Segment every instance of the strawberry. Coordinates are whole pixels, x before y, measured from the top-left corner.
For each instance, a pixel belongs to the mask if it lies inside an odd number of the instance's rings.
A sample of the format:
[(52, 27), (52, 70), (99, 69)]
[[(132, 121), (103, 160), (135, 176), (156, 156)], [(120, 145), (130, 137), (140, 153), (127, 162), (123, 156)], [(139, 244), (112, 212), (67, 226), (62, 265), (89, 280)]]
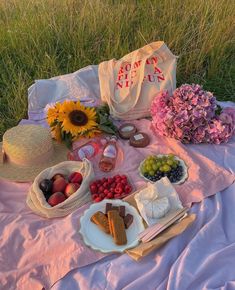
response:
[(127, 176), (126, 175), (122, 175), (121, 178), (123, 180), (127, 180)]
[(115, 198), (119, 199), (121, 196), (120, 194), (115, 194), (114, 197)]

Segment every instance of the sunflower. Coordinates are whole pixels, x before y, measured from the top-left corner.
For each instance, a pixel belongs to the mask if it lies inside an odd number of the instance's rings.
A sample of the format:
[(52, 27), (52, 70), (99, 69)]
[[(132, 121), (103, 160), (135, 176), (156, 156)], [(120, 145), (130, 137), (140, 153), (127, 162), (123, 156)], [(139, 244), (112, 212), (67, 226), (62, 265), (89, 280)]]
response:
[(62, 142), (61, 128), (60, 124), (58, 124), (51, 129), (51, 134), (54, 139), (60, 143)]
[(56, 103), (54, 106), (49, 108), (47, 112), (47, 121), (50, 126), (55, 120), (57, 120), (57, 119), (59, 115), (59, 111), (61, 107), (61, 103)]
[(66, 133), (70, 133), (74, 136), (76, 136), (83, 133), (88, 130), (96, 129), (98, 128), (98, 124), (96, 122), (96, 118), (97, 118), (95, 109), (91, 108), (85, 107), (78, 102), (70, 101), (65, 101), (61, 107), (60, 107), (58, 119), (61, 123), (61, 125), (63, 129)]

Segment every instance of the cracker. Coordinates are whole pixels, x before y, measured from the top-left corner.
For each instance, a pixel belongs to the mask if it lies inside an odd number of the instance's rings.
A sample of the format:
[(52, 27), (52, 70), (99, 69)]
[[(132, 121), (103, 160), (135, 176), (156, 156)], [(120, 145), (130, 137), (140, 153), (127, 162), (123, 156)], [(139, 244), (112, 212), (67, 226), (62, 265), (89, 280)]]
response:
[(113, 210), (108, 212), (108, 219), (110, 231), (112, 234), (114, 241), (116, 245), (124, 245), (127, 243), (127, 239), (126, 235), (124, 222), (122, 218), (120, 216), (118, 212), (119, 211)]
[(97, 212), (91, 217), (91, 221), (95, 223), (102, 231), (108, 234), (110, 233), (109, 224), (108, 219), (103, 212), (99, 211)]

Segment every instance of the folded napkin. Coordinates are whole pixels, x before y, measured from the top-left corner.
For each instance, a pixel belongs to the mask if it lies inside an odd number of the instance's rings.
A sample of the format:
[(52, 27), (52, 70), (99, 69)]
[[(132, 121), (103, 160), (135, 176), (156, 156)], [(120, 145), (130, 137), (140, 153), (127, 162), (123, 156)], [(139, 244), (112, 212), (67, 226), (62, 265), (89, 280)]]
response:
[(135, 200), (139, 211), (141, 215), (145, 221), (149, 226), (157, 223), (161, 223), (162, 219), (167, 215), (171, 215), (176, 211), (183, 208), (182, 204), (176, 191), (167, 177), (164, 177), (158, 181), (153, 184), (148, 182), (146, 187), (135, 194)]

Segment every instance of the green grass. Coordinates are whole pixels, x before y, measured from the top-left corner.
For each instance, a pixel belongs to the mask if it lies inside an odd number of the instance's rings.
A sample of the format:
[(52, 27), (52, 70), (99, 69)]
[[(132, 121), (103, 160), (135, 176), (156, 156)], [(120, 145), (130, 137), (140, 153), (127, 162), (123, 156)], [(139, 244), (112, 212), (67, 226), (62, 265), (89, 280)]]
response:
[(235, 33), (235, 2), (228, 0), (183, 0), (110, 1), (100, 0), (1, 0), (0, 5), (0, 138), (6, 129), (15, 125), (21, 119), (27, 116), (27, 89), (35, 79), (46, 78), (75, 71), (90, 64), (97, 64), (102, 61), (112, 58), (119, 58), (127, 53), (153, 41), (164, 40), (173, 53), (179, 56), (177, 71), (177, 84), (196, 82), (204, 85), (204, 88), (214, 92), (219, 100), (235, 100)]

